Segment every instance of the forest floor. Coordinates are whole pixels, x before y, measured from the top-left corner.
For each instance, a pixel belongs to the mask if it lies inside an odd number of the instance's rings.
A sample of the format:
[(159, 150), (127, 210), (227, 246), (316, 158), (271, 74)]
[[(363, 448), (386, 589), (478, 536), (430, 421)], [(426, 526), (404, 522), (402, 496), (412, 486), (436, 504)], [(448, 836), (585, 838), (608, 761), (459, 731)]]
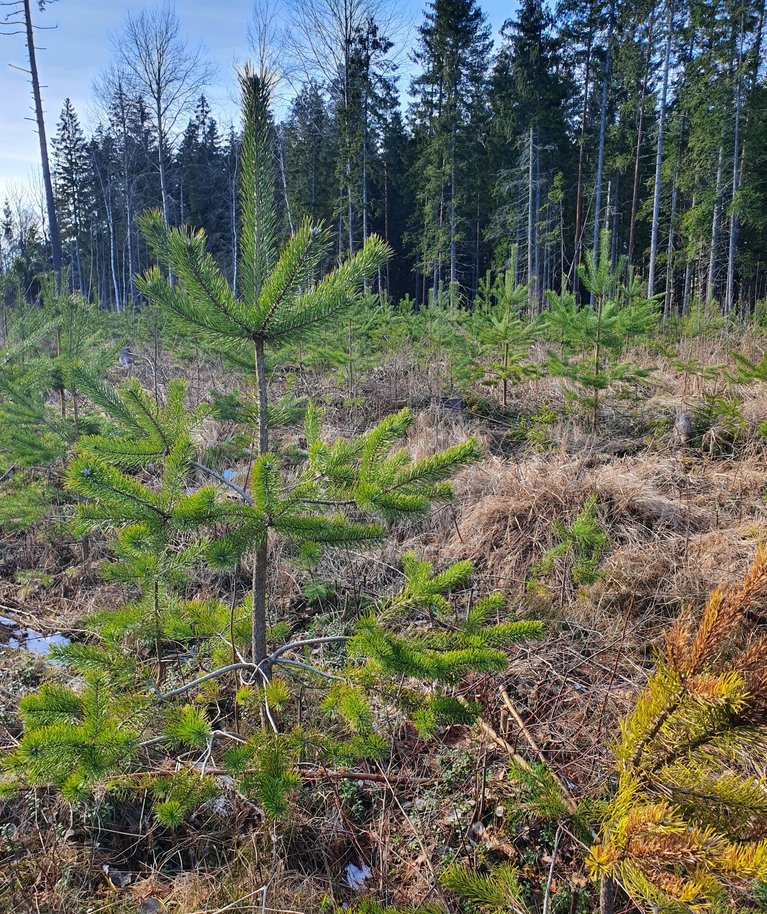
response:
[[(543, 618), (546, 640), (518, 647), (505, 673), (480, 676), (461, 686), (462, 696), (482, 702), (484, 727), (451, 727), (429, 742), (403, 727), (376, 779), (320, 782), (299, 802), (268, 853), (258, 810), (235, 797), (172, 833), (147, 819), (141, 805), (109, 799), (85, 821), (71, 816), (67, 806), (44, 790), (13, 797), (0, 810), (0, 904), (4, 911), (97, 912), (331, 911), (368, 895), (395, 905), (441, 901), (438, 873), (452, 860), (513, 862), (531, 885), (530, 908), (560, 914), (589, 910), (593, 900), (577, 836), (526, 813), (524, 787), (508, 773), (513, 750), (534, 762), (544, 758), (573, 796), (597, 798), (612, 774), (610, 749), (617, 727), (645, 680), (669, 622), (681, 612), (696, 613), (713, 587), (740, 579), (759, 542), (767, 540), (767, 443), (757, 429), (767, 415), (767, 384), (730, 384), (719, 369), (733, 348), (758, 359), (759, 340), (725, 333), (681, 342), (676, 369), (662, 356), (634, 352), (634, 359), (656, 369), (653, 380), (624, 400), (605, 399), (596, 431), (568, 394), (567, 382), (543, 379), (513, 387), (505, 410), (493, 390), (456, 398), (435, 370), (417, 366), (406, 354), (355, 380), (353, 398), (334, 375), (300, 377), (295, 391), (325, 402), (330, 435), (358, 431), (405, 402), (418, 412), (408, 445), (419, 457), (477, 433), (486, 456), (456, 479), (456, 500), (426, 521), (399, 527), (385, 549), (322, 560), (312, 597), (278, 549), (271, 556), (271, 612), (301, 631), (322, 619), (342, 618), (360, 594), (380, 593), (392, 583), (401, 553), (411, 548), (438, 565), (468, 557), (476, 565), (478, 591), (501, 589), (518, 615)], [(0, 536), (0, 615), (42, 633), (84, 638), (82, 619), (91, 611), (117, 605), (127, 597), (123, 587), (99, 579), (104, 543), (76, 541), (53, 519), (22, 534)], [(21, 732), (15, 709), (20, 697), (57, 670), (32, 653), (7, 646), (10, 630), (0, 626), (0, 744), (11, 745)], [(579, 584), (567, 557), (536, 578), (534, 569), (579, 514), (592, 495), (606, 540), (593, 581)], [(184, 370), (195, 398), (214, 387), (225, 391), (228, 379), (215, 366), (180, 367), (167, 361), (168, 378)], [(214, 440), (228, 434), (223, 423), (204, 430)], [(690, 434), (680, 434), (680, 414), (689, 418)]]

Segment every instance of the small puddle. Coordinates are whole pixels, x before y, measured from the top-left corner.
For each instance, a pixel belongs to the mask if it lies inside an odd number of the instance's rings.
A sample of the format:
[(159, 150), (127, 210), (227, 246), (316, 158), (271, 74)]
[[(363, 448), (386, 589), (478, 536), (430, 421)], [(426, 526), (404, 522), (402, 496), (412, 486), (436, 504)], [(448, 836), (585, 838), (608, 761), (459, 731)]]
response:
[(0, 641), (0, 647), (6, 647), (12, 649), (25, 650), (42, 657), (48, 657), (53, 647), (62, 647), (70, 644), (70, 639), (58, 632), (49, 635), (45, 635), (33, 629), (21, 626), (6, 617), (0, 616), (0, 627), (12, 629), (7, 641)]

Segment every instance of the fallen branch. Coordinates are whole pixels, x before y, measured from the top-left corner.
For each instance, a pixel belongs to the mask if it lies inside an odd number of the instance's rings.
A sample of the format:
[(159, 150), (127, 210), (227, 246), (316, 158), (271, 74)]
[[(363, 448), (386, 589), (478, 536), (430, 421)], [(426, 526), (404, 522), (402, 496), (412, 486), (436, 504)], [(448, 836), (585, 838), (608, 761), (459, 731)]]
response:
[[(162, 702), (185, 693), (211, 679), (220, 677), (234, 671), (243, 670), (264, 674), (264, 670), (269, 670), (276, 662), (289, 663), (279, 659), (286, 653), (292, 650), (321, 644), (346, 642), (350, 640), (350, 636), (325, 636), (316, 638), (303, 639), (287, 643), (274, 651), (258, 664), (248, 661), (236, 662), (217, 669), (167, 692), (158, 695), (157, 700)], [(304, 666), (310, 671), (328, 678), (337, 678), (316, 669)], [(297, 665), (296, 661), (290, 661), (291, 665)]]
[(233, 491), (248, 504), (252, 506), (254, 503), (252, 496), (250, 494), (227, 478), (213, 469), (203, 464), (193, 461), (192, 466), (201, 472), (208, 475), (220, 483)]
[(242, 670), (257, 671), (260, 665), (246, 661), (234, 663), (210, 672), (196, 679), (167, 692), (160, 694), (157, 699), (160, 702), (166, 701), (172, 698), (185, 693), (193, 689), (207, 681), (221, 676), (233, 671)]
[[(408, 775), (402, 775), (391, 777), (381, 773), (328, 769), (321, 767), (313, 768), (296, 768), (296, 772), (304, 781), (313, 782), (347, 780), (380, 784), (388, 786), (401, 783), (419, 786), (432, 785), (435, 779), (413, 777)], [(172, 769), (163, 767), (141, 769), (132, 774), (127, 774), (113, 780), (122, 780), (147, 776), (167, 777), (173, 773)], [(208, 766), (203, 774), (214, 776), (228, 776), (232, 773), (228, 769), (219, 767), (213, 768)], [(192, 763), (186, 763), (185, 767), (202, 774), (201, 770)], [(246, 769), (238, 774), (248, 774), (257, 773), (258, 769)]]
[(501, 688), (500, 693), (505, 706), (507, 710), (517, 725), (520, 731), (527, 741), (531, 748), (546, 767), (549, 772), (558, 785), (567, 802), (568, 810), (574, 814), (576, 807), (576, 801), (563, 782), (551, 768), (541, 749), (514, 706), (506, 690)]
[[(523, 756), (518, 753), (514, 747), (498, 734), (496, 730), (480, 716), (474, 720), (481, 730), (498, 746), (506, 751), (513, 761), (527, 773), (540, 783), (540, 777), (530, 763)], [(576, 802), (566, 790), (564, 797), (567, 810), (571, 814), (576, 813)], [(458, 701), (466, 707), (471, 707), (464, 697), (459, 697)]]

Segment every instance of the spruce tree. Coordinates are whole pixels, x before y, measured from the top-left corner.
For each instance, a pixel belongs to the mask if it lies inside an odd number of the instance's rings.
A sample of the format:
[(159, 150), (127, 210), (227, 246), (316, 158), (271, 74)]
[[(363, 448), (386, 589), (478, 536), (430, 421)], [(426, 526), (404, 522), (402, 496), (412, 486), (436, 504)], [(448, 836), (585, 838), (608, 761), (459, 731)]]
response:
[(205, 229), (209, 251), (223, 268), (228, 263), (227, 254), (230, 237), (229, 226), (230, 216), (225, 172), (222, 162), (223, 146), (217, 122), (212, 116), (210, 106), (206, 98), (202, 96), (184, 133), (175, 159), (174, 170), (177, 185), (181, 223)]
[(415, 58), (424, 71), (412, 82), (411, 90), (414, 100), (411, 113), (417, 152), (415, 172), (421, 210), (418, 222), (420, 241), (419, 259), (425, 275), (431, 282), (432, 297), (440, 295), (446, 267), (448, 284), (461, 282), (460, 255), (466, 235), (465, 205), (471, 172), (477, 175), (474, 140), (483, 132), (484, 92), (491, 41), (483, 13), (474, 0), (435, 0), (429, 7), (419, 31), (419, 47)]
[(491, 157), (494, 174), (494, 208), (490, 231), (496, 245), (496, 257), (507, 257), (509, 243), (523, 233), (526, 237), (522, 261), (536, 307), (540, 302), (544, 289), (559, 285), (563, 252), (556, 256), (556, 250), (563, 242), (558, 235), (563, 215), (551, 196), (564, 174), (568, 183), (574, 180), (574, 161), (568, 134), (569, 105), (573, 90), (570, 72), (565, 64), (561, 37), (555, 32), (553, 16), (539, 0), (529, 0), (521, 5), (516, 17), (505, 22), (501, 31), (503, 41), (493, 67), (490, 100), (493, 117), (490, 127)]
[(292, 102), (287, 118), (281, 126), (286, 184), (294, 223), (299, 224), (308, 217), (313, 223), (333, 224), (334, 202), (333, 162), (336, 155), (337, 138), (333, 121), (321, 88), (316, 82), (310, 81), (302, 87)]
[(70, 245), (70, 261), (72, 266), (73, 284), (82, 295), (85, 291), (83, 252), (83, 241), (90, 204), (91, 190), (89, 186), (90, 170), (86, 141), (75, 110), (68, 97), (64, 103), (53, 143), (53, 180), (62, 243)]
[[(360, 251), (318, 282), (315, 277), (328, 253), (329, 235), (322, 229), (306, 221), (280, 252), (275, 201), (269, 80), (246, 69), (241, 75), (245, 128), (242, 142), (241, 219), (238, 299), (206, 248), (205, 233), (170, 230), (159, 211), (142, 217), (141, 224), (148, 242), (179, 282), (175, 288), (155, 268), (138, 282), (141, 291), (204, 344), (222, 349), (238, 348), (247, 343), (252, 349), (256, 379), (258, 423), (258, 455), (263, 461), (269, 453), (268, 402), (265, 354), (267, 346), (283, 345), (309, 337), (321, 325), (348, 308), (355, 291), (385, 263), (388, 251), (380, 240), (372, 236)], [(265, 529), (253, 558), (253, 657), (258, 663), (266, 656), (266, 571), (268, 540)]]

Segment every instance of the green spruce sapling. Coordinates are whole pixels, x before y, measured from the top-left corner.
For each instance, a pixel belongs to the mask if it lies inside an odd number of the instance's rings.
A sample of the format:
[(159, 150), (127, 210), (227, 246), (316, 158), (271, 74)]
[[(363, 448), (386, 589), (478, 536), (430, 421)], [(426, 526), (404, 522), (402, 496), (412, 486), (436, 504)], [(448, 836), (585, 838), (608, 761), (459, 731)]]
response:
[(502, 406), (508, 406), (508, 387), (537, 376), (538, 372), (537, 366), (527, 361), (532, 340), (532, 326), (520, 319), (528, 303), (529, 286), (516, 284), (516, 264), (517, 250), (516, 245), (512, 250), (512, 265), (495, 279), (484, 307), (476, 308), (466, 326), (466, 333), (476, 341), (478, 347), (473, 359), (475, 376), (489, 386), (500, 385)]
[[(147, 241), (178, 282), (173, 285), (155, 268), (137, 282), (139, 289), (176, 321), (180, 329), (217, 349), (237, 349), (248, 343), (254, 359), (258, 410), (257, 451), (259, 458), (252, 478), (261, 476), (264, 486), (271, 485), (274, 467), (269, 455), (268, 394), (265, 359), (266, 349), (308, 339), (319, 328), (348, 309), (357, 290), (383, 266), (390, 252), (381, 240), (372, 235), (360, 251), (317, 282), (316, 278), (328, 254), (330, 238), (326, 231), (305, 221), (280, 251), (274, 194), (273, 135), (270, 113), (270, 80), (245, 69), (240, 76), (245, 123), (242, 143), (241, 192), (242, 223), (240, 235), (239, 298), (229, 286), (206, 247), (205, 233), (169, 228), (158, 210), (140, 219)], [(266, 583), (269, 525), (256, 527), (252, 541), (253, 628), (252, 657), (256, 663), (266, 658)], [(264, 509), (276, 508), (268, 499), (261, 504)]]
[(603, 231), (600, 237), (599, 253), (585, 252), (585, 263), (579, 266), (580, 278), (591, 296), (591, 305), (580, 307), (574, 295), (566, 291), (559, 294), (548, 292), (549, 309), (543, 315), (541, 329), (549, 339), (560, 344), (562, 355), (550, 354), (548, 368), (552, 374), (571, 379), (588, 391), (585, 401), (591, 412), (592, 429), (596, 430), (599, 418), (600, 394), (614, 384), (630, 384), (646, 378), (649, 372), (633, 364), (619, 359), (630, 340), (647, 332), (657, 321), (658, 298), (646, 299), (639, 295), (636, 283), (632, 280), (626, 285), (621, 282), (626, 270), (625, 257), (612, 266), (609, 232)]

